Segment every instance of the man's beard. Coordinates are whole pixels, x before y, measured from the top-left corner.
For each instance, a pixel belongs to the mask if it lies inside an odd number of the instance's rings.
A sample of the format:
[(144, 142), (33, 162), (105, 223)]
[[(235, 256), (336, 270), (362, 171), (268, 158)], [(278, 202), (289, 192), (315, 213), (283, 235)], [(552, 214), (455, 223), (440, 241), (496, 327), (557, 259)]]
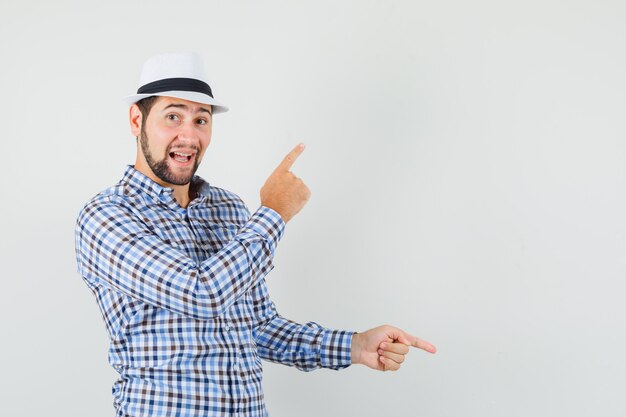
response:
[(167, 151), (162, 160), (156, 161), (150, 151), (148, 144), (148, 138), (143, 126), (142, 125), (141, 132), (140, 142), (143, 154), (149, 167), (158, 178), (167, 183), (177, 185), (185, 185), (189, 183), (193, 177), (199, 165), (199, 149), (193, 147), (195, 154), (193, 166), (189, 174), (179, 175), (174, 174), (168, 167), (168, 162), (169, 152)]

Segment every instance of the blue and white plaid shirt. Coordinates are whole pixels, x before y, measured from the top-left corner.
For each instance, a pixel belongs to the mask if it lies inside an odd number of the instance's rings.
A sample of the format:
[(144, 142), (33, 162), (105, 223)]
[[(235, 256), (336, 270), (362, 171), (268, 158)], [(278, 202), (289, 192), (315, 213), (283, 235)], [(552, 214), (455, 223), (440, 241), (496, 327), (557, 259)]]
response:
[(210, 185), (197, 176), (192, 179), (192, 187), (198, 194), (184, 210), (172, 196), (172, 189), (162, 187), (129, 165), (121, 181), (90, 200), (79, 214), (76, 231), (76, 247), (78, 270), (96, 298), (102, 313), (110, 339), (109, 362), (120, 375), (112, 389), (117, 416), (267, 416), (262, 389), (262, 359), (293, 366), (306, 371), (321, 368), (341, 369), (349, 366), (352, 332), (327, 329), (313, 322), (302, 325), (281, 317), (269, 297), (264, 277), (271, 271), (275, 247), (284, 232), (285, 223), (274, 210), (262, 206), (252, 215), (239, 197), (232, 193)]

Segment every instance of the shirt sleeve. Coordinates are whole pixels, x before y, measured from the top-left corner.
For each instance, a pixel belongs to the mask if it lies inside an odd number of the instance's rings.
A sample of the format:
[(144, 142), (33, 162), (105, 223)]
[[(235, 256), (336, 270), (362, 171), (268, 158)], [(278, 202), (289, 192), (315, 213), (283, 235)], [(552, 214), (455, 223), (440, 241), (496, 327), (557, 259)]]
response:
[(253, 333), (257, 347), (258, 354), (263, 359), (273, 362), (295, 367), (303, 371), (310, 371), (321, 368), (327, 368), (337, 370), (351, 366), (351, 344), (354, 331), (336, 330), (326, 328), (314, 322), (300, 324), (283, 317), (277, 312), (274, 304), (270, 299), (265, 281), (261, 280), (254, 290), (254, 297), (259, 320), (258, 325)]
[(268, 273), (272, 267), (271, 261), (277, 244), (284, 232), (284, 222), (278, 213), (262, 205), (249, 219), (230, 242), (200, 264), (196, 263), (183, 252), (164, 242), (157, 236), (125, 206), (117, 202), (108, 199), (85, 206), (78, 217), (76, 229), (76, 250), (78, 269), (82, 276), (92, 284), (106, 286), (143, 302), (197, 319), (209, 319), (220, 315), (256, 283), (258, 278)]

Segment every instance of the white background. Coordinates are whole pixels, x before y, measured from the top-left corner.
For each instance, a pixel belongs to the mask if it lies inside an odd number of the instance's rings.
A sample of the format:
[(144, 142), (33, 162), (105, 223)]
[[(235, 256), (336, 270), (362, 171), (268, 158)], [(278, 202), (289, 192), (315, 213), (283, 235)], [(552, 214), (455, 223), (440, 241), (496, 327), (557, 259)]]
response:
[(258, 189), (285, 153), (301, 140), (309, 145), (293, 169), (312, 189), (312, 200), (288, 226), (268, 282), (279, 311), (288, 318), (359, 331), (384, 323), (395, 324), (439, 346), (436, 356), (414, 350), (398, 373), (377, 373), (362, 367), (306, 373), (272, 364), (265, 365), (266, 397), (271, 416), (409, 415), (448, 416), (626, 416), (626, 306), (624, 302), (626, 258), (626, 2), (616, 0), (438, 1), (241, 1), (3, 2), (0, 8), (0, 112), (2, 143), (1, 248), (2, 264), (0, 416), (113, 416), (111, 385), (117, 376), (106, 361), (107, 335), (95, 300), (75, 270), (74, 221), (84, 202), (118, 180), (136, 153), (121, 97), (134, 92), (143, 60), (158, 52), (195, 51), (204, 57), (216, 98), (231, 107), (231, 112), (215, 116), (213, 142), (198, 173), (214, 184), (237, 192), (254, 211), (258, 205)]

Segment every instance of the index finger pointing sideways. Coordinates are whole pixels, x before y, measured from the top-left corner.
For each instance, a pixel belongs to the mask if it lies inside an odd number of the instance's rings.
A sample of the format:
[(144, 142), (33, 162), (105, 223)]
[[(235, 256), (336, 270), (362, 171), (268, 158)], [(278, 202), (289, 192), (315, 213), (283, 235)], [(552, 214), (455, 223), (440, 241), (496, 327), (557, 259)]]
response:
[(414, 338), (414, 339), (411, 344), (412, 346), (426, 351), (430, 353), (436, 353), (436, 347), (430, 343), (426, 341), (422, 340), (418, 338)]
[(288, 153), (277, 168), (277, 170), (289, 171), (293, 164), (306, 147), (303, 143), (299, 143), (293, 150)]
[(407, 333), (401, 333), (397, 339), (400, 342), (406, 345), (421, 349), (426, 351), (430, 353), (436, 353), (436, 347), (430, 343)]

